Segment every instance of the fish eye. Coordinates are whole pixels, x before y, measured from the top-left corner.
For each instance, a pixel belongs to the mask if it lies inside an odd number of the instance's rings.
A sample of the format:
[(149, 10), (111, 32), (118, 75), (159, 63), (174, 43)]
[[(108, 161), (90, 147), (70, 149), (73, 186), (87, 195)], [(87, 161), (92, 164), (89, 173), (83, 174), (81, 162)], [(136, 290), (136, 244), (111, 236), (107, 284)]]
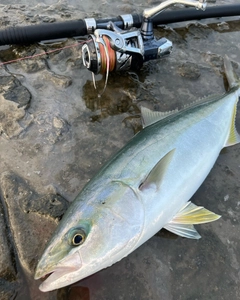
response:
[(84, 243), (85, 239), (86, 239), (86, 235), (84, 231), (82, 229), (78, 228), (79, 229), (74, 229), (72, 233), (71, 231), (70, 244), (74, 246), (78, 246)]
[(75, 246), (77, 246), (83, 243), (84, 239), (84, 236), (83, 235), (78, 233), (79, 234), (75, 234), (72, 240), (72, 244)]

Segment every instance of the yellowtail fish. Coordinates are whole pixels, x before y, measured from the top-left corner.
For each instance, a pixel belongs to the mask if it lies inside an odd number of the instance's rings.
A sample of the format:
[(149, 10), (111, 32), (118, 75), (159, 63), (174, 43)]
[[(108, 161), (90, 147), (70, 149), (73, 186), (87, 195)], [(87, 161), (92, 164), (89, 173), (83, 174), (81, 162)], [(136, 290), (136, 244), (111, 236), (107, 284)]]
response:
[(201, 237), (192, 225), (214, 221), (221, 217), (206, 209), (195, 205), (189, 201), (209, 173), (223, 147), (230, 146), (240, 142), (240, 138), (235, 128), (236, 109), (240, 91), (238, 83), (234, 81), (231, 62), (225, 57), (225, 70), (229, 80), (230, 90), (223, 95), (210, 97), (202, 103), (196, 104), (181, 111), (165, 114), (142, 108), (142, 113), (144, 129), (134, 136), (129, 143), (116, 154), (82, 190), (65, 214), (37, 266), (35, 278), (47, 277), (40, 286), (40, 290), (46, 292), (71, 284), (115, 263), (125, 257), (163, 228), (183, 237), (197, 239)]

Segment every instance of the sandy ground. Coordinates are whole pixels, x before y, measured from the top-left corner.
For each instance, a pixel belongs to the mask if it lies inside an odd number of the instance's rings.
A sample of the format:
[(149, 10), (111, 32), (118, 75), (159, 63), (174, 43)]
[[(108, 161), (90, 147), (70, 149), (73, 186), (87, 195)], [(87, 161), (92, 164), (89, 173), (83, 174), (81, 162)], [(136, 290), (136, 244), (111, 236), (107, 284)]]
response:
[[(137, 74), (111, 74), (105, 93), (99, 99), (94, 89), (90, 72), (84, 68), (81, 59), (81, 46), (75, 46), (35, 58), (0, 67), (0, 229), (0, 299), (90, 299), (94, 300), (122, 299), (126, 300), (143, 299), (161, 300), (240, 299), (240, 293), (240, 242), (239, 238), (240, 202), (240, 149), (238, 145), (223, 150), (210, 174), (191, 200), (223, 216), (219, 221), (197, 227), (202, 239), (196, 241), (173, 236), (165, 232), (159, 233), (122, 261), (70, 287), (48, 293), (41, 293), (38, 289), (39, 282), (33, 280), (34, 270), (47, 242), (68, 205), (88, 181), (115, 152), (128, 142), (141, 125), (139, 107), (143, 105), (156, 110), (166, 111), (183, 107), (199, 98), (225, 91), (226, 82), (222, 67), (222, 56), (227, 53), (233, 63), (236, 73), (240, 76), (240, 20), (232, 19), (172, 24), (155, 30), (156, 37), (165, 36), (174, 43), (173, 53), (162, 61), (150, 61)], [(0, 6), (0, 22), (3, 28), (7, 26), (59, 21), (93, 16), (100, 17), (110, 16), (118, 14), (140, 11), (157, 3), (150, 1), (144, 5), (136, 1), (100, 2), (89, 1), (85, 3), (73, 1), (44, 1), (40, 4), (35, 0), (30, 7), (23, 1), (10, 5), (2, 0)], [(0, 60), (5, 61), (40, 53), (76, 43), (72, 38), (62, 43), (51, 45), (38, 44), (5, 48), (0, 51)], [(240, 129), (240, 117), (238, 113), (236, 126)]]

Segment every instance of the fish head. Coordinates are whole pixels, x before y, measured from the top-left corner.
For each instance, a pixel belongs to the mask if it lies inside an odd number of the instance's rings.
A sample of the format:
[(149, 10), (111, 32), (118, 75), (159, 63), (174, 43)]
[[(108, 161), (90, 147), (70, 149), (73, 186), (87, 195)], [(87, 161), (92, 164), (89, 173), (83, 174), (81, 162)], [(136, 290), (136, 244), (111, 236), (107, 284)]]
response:
[[(100, 199), (93, 207), (86, 201), (84, 205), (77, 207), (78, 202), (73, 203), (62, 219), (56, 231), (45, 250), (37, 266), (35, 274), (35, 279), (46, 278), (39, 287), (41, 291), (45, 292), (60, 288), (64, 286), (69, 285), (95, 273), (102, 269), (111, 265), (130, 253), (137, 242), (143, 225), (143, 210), (138, 208), (136, 205), (138, 201), (132, 190), (122, 186), (117, 192), (115, 188), (109, 192), (104, 192), (105, 203)], [(121, 197), (121, 202), (117, 201), (118, 197)]]

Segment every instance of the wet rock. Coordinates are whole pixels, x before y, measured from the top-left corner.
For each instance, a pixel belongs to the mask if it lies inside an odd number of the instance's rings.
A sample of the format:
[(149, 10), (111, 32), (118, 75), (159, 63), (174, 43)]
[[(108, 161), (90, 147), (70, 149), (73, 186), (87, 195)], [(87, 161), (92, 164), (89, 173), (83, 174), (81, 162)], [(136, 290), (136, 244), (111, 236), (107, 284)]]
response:
[(61, 139), (61, 135), (62, 136), (68, 132), (69, 130), (70, 124), (65, 120), (59, 116), (55, 116), (53, 119), (53, 127), (55, 131), (55, 134), (57, 138), (57, 140)]
[(56, 21), (56, 19), (54, 18), (52, 18), (48, 16), (43, 16), (42, 18), (42, 22), (47, 23), (52, 23)]
[(127, 128), (131, 128), (133, 130), (134, 134), (135, 134), (141, 130), (142, 129), (142, 125), (141, 118), (140, 116), (129, 116), (124, 119), (124, 121), (123, 121)]
[(0, 278), (5, 280), (12, 281), (16, 280), (16, 272), (14, 267), (15, 261), (14, 262), (15, 259), (13, 253), (12, 245), (10, 244), (9, 239), (7, 233), (6, 221), (1, 203), (0, 204)]
[(182, 77), (183, 77), (195, 80), (199, 78), (201, 74), (200, 71), (199, 66), (196, 64), (192, 62), (184, 62), (178, 69), (178, 71)]
[(22, 68), (28, 73), (35, 73), (42, 70), (46, 68), (46, 64), (44, 59), (39, 59), (41, 58), (36, 59), (30, 58), (32, 59), (27, 59), (23, 62), (20, 63)]
[(53, 129), (51, 133), (48, 135), (47, 139), (51, 144), (55, 144), (56, 142), (61, 140), (65, 138), (67, 133), (69, 132), (70, 124), (65, 120), (59, 116), (55, 116), (53, 119), (52, 124)]
[(213, 67), (214, 67), (216, 71), (217, 70), (221, 69), (223, 65), (223, 60), (222, 56), (219, 55), (214, 53), (209, 52), (205, 54), (206, 61)]
[(123, 5), (119, 5), (119, 9), (123, 11), (123, 12), (127, 14), (131, 14), (133, 10), (133, 6), (129, 4), (121, 4)]
[(8, 192), (4, 194), (7, 200), (9, 197), (9, 192), (13, 194), (16, 199), (17, 196), (19, 206), (25, 213), (38, 212), (36, 213), (48, 215), (53, 218), (60, 218), (66, 210), (68, 206), (68, 202), (60, 195), (56, 194), (50, 194), (42, 196), (33, 190), (24, 179), (11, 172), (6, 172), (2, 174), (1, 181), (2, 186), (4, 191)]
[[(4, 172), (1, 176), (0, 181), (1, 193), (8, 209), (9, 221), (16, 247), (17, 253), (23, 267), (32, 275), (36, 266), (38, 257), (36, 257), (36, 253), (39, 253), (39, 248), (43, 250), (47, 241), (52, 234), (57, 224), (56, 217), (61, 217), (66, 207), (66, 202), (62, 197), (54, 195), (43, 196), (41, 197), (30, 187), (26, 181), (15, 174), (11, 172)], [(37, 238), (41, 235), (41, 239)], [(47, 216), (42, 216), (46, 214)]]
[(71, 134), (70, 133), (70, 124), (64, 119), (59, 115), (53, 116), (52, 116), (47, 113), (40, 113), (35, 117), (35, 121), (39, 126), (39, 131), (42, 136), (48, 143), (52, 145), (60, 141), (70, 138)]
[(11, 299), (15, 295), (15, 291), (18, 285), (17, 281), (16, 283), (17, 277), (16, 270), (14, 266), (15, 264), (15, 259), (12, 246), (9, 240), (9, 237), (6, 225), (7, 223), (3, 212), (3, 208), (0, 200), (0, 300), (6, 300)]
[(70, 18), (72, 14), (70, 13), (72, 12), (64, 12), (66, 13), (61, 13), (61, 17), (64, 18)]
[[(22, 72), (23, 69), (26, 73), (35, 73), (42, 70), (46, 68), (45, 55), (46, 55), (44, 50), (40, 48), (36, 48), (36, 46), (27, 47), (23, 46), (13, 47), (15, 46), (11, 46), (6, 49), (1, 51), (0, 52), (0, 58), (5, 62), (9, 62), (8, 68), (13, 68), (18, 70), (18, 72)], [(14, 64), (10, 65), (10, 62), (15, 62)]]
[(188, 35), (193, 39), (199, 40), (200, 39), (205, 39), (212, 33), (212, 29), (210, 28), (205, 24), (199, 23), (201, 22), (194, 21), (192, 22), (190, 22), (187, 27), (188, 29)]
[(21, 132), (27, 128), (32, 121), (32, 116), (26, 112), (26, 108), (29, 104), (31, 99), (31, 95), (29, 91), (23, 86), (21, 84), (17, 79), (12, 76), (1, 76), (0, 79), (0, 134), (3, 133), (6, 137), (10, 138), (18, 136)]
[(11, 235), (7, 226), (7, 219), (4, 213), (4, 211), (1, 200), (0, 198), (0, 300), (4, 300), (13, 299), (16, 293), (16, 291), (19, 287), (19, 283), (17, 280), (16, 259), (11, 238)]
[(44, 196), (37, 199), (37, 201), (32, 199), (32, 197), (28, 198), (24, 198), (21, 204), (23, 208), (23, 210), (27, 213), (34, 212), (45, 215), (49, 215), (54, 218), (61, 218), (67, 209), (68, 205), (68, 203), (61, 195), (51, 194), (47, 194), (49, 195), (44, 195)]
[(225, 22), (221, 22), (217, 24), (219, 32), (220, 31), (225, 31), (229, 30), (229, 24)]
[(32, 121), (32, 116), (27, 113), (24, 108), (19, 108), (17, 104), (13, 102), (5, 100), (1, 94), (0, 96), (0, 134), (4, 134), (7, 138), (12, 138), (17, 136), (29, 126)]
[(46, 72), (45, 75), (46, 79), (51, 81), (54, 85), (59, 86), (62, 88), (66, 88), (70, 86), (72, 83), (72, 79), (68, 76), (60, 75), (53, 72)]
[(4, 27), (9, 25), (10, 23), (10, 21), (8, 17), (6, 16), (2, 16), (0, 19), (0, 23), (1, 27)]
[(15, 299), (17, 293), (16, 290), (16, 285), (7, 281), (5, 281), (0, 278), (0, 300), (4, 300)]
[(27, 88), (22, 85), (21, 84), (19, 80), (12, 76), (1, 76), (0, 79), (0, 92), (2, 96), (3, 96), (5, 100), (13, 101), (13, 102), (17, 103), (19, 108), (24, 106), (28, 106), (30, 103), (31, 99), (31, 95)]

